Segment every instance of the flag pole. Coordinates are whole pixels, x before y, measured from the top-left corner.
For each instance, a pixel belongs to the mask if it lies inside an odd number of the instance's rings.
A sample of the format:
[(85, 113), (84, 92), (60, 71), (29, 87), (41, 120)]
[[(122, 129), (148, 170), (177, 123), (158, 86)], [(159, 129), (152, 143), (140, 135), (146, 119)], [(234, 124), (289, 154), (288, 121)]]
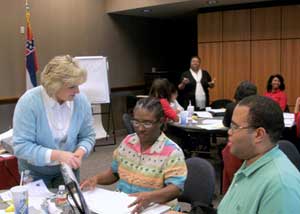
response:
[(31, 25), (30, 18), (30, 7), (28, 1), (29, 0), (25, 0), (26, 14), (25, 12), (26, 20), (26, 45), (25, 49), (26, 65), (26, 89), (29, 89), (33, 87), (37, 86), (36, 72), (38, 71), (38, 66), (36, 52)]

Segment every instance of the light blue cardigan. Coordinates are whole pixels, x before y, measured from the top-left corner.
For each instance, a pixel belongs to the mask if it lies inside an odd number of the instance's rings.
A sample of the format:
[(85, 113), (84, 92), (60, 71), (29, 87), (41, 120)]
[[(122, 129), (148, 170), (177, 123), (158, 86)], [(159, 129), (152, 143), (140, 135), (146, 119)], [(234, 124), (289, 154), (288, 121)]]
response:
[(54, 140), (51, 130), (48, 124), (48, 121), (42, 97), (42, 86), (39, 86), (26, 92), (19, 100), (16, 106), (13, 118), (13, 147), (15, 155), (20, 159), (24, 159), (29, 163), (36, 166), (45, 166), (45, 154), (48, 149), (58, 149), (73, 152), (80, 146), (84, 147), (87, 151), (85, 157), (89, 154), (95, 143), (95, 132), (93, 126), (91, 107), (86, 97), (82, 94), (77, 94), (74, 99), (74, 108), (67, 136), (67, 140), (61, 149), (58, 147), (59, 143)]

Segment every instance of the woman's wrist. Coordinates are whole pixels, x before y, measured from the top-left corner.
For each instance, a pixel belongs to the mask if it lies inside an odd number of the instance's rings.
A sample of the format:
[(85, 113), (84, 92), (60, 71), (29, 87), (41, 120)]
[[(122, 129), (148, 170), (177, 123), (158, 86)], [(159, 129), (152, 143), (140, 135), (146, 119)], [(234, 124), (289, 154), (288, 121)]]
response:
[(80, 147), (74, 152), (74, 153), (76, 157), (80, 158), (81, 160), (84, 156), (86, 151)]

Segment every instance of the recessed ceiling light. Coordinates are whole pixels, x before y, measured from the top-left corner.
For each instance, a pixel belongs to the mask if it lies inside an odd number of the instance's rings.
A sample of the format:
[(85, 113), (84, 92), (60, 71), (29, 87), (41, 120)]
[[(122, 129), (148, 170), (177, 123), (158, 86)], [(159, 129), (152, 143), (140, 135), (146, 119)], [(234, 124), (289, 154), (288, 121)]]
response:
[(150, 9), (143, 9), (143, 13), (149, 13), (153, 11)]
[(217, 3), (217, 0), (208, 0), (207, 3), (207, 4), (212, 5)]

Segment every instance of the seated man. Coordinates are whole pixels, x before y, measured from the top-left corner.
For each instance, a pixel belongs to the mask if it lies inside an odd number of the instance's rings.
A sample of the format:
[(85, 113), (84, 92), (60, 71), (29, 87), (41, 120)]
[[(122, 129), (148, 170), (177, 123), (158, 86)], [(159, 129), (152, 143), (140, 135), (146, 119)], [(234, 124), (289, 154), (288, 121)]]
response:
[(226, 194), (222, 200), (218, 208), (218, 214), (224, 214), (235, 213), (246, 214), (263, 213), (267, 214), (282, 213), (292, 214), (300, 213), (300, 173), (283, 152), (278, 147), (276, 143), (278, 141), (284, 126), (282, 112), (279, 106), (272, 100), (265, 97), (253, 95), (245, 98), (239, 102), (234, 110), (231, 125), (228, 132), (229, 136), (229, 141), (232, 143), (230, 152), (239, 158), (245, 160), (240, 169), (236, 172), (233, 180)]
[(161, 127), (164, 121), (164, 113), (159, 99), (149, 97), (138, 101), (134, 109), (134, 115), (132, 123), (136, 133), (129, 135), (123, 140), (118, 148), (114, 151), (112, 164), (110, 168), (104, 172), (98, 174), (86, 180), (81, 183), (81, 188), (94, 188), (96, 184), (105, 185), (109, 185), (118, 181), (117, 190), (137, 197), (135, 202), (130, 206), (136, 205), (132, 213), (139, 213), (152, 202), (157, 203), (168, 203), (173, 209), (178, 209), (176, 197), (177, 198), (183, 189), (187, 171), (184, 156), (182, 150), (163, 133), (161, 131)]

